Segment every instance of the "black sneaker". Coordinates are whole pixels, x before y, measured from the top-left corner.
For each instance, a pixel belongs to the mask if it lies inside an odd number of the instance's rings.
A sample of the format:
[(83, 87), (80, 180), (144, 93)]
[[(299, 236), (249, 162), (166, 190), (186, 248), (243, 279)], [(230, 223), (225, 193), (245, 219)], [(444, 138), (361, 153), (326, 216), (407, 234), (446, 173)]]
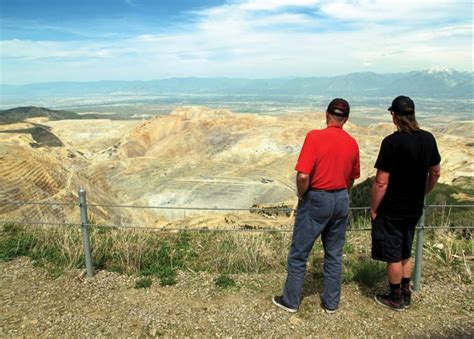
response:
[(401, 297), (397, 299), (393, 298), (392, 294), (382, 295), (379, 294), (374, 297), (375, 301), (380, 305), (385, 307), (399, 312), (404, 311), (404, 307), (403, 298)]
[(407, 289), (402, 289), (402, 297), (405, 310), (411, 307), (411, 293), (410, 289), (406, 290)]
[(292, 308), (286, 305), (283, 301), (283, 300), (282, 296), (273, 296), (272, 300), (273, 304), (283, 309), (288, 312), (293, 313), (297, 312), (297, 309)]

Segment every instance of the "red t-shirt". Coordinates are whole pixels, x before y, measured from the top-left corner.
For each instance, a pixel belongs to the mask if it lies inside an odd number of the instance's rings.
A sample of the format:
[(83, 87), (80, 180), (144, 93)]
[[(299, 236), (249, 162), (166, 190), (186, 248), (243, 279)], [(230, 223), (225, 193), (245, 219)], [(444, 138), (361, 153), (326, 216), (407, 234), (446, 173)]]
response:
[(330, 126), (321, 130), (312, 130), (307, 135), (300, 153), (295, 169), (299, 172), (310, 175), (310, 187), (317, 189), (326, 190), (344, 189), (348, 187), (351, 180), (354, 180), (360, 177), (360, 169), (359, 150), (357, 142), (345, 131), (340, 127)]

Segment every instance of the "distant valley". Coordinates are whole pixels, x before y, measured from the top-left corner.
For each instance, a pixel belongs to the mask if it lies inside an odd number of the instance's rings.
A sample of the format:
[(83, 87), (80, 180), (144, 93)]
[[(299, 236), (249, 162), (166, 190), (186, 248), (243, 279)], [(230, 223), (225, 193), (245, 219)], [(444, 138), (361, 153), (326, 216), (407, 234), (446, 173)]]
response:
[(367, 125), (378, 121), (394, 97), (401, 94), (409, 95), (415, 100), (419, 119), (428, 119), (430, 123), (464, 120), (473, 120), (473, 72), (460, 72), (449, 69), (435, 68), (429, 70), (390, 74), (381, 74), (366, 72), (330, 77), (287, 78), (273, 79), (199, 78), (180, 78), (145, 81), (56, 82), (19, 85), (0, 85), (0, 109), (8, 109), (19, 106), (39, 106), (62, 110), (73, 111), (84, 115), (97, 114), (108, 114), (108, 118), (133, 119), (146, 119), (156, 115), (168, 114), (177, 108), (190, 105), (206, 106), (212, 109), (228, 109), (235, 113), (252, 113), (270, 115), (324, 110), (329, 100), (334, 97), (343, 97), (349, 100), (352, 107), (354, 122), (360, 125)]

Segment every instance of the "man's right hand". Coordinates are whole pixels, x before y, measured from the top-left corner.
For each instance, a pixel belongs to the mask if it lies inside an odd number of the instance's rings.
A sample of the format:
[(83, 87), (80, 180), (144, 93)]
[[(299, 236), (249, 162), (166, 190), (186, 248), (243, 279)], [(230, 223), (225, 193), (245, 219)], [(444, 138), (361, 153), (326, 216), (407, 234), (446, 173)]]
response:
[(370, 209), (370, 213), (372, 221), (373, 220), (375, 220), (377, 216), (377, 212), (375, 211), (376, 210)]
[(304, 196), (306, 195), (306, 192), (302, 194), (298, 193), (297, 194), (298, 199), (300, 200), (304, 200)]
[(304, 173), (298, 172), (296, 177), (297, 193), (299, 200), (303, 200), (305, 194), (309, 187), (310, 181), (310, 177), (309, 175)]

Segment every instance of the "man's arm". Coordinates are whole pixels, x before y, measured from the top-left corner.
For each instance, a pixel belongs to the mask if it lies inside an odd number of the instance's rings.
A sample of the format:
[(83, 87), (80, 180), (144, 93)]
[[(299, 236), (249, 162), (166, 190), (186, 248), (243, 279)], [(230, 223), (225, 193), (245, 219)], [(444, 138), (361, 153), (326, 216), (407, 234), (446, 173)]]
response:
[(378, 169), (373, 183), (372, 190), (371, 208), (370, 210), (371, 218), (374, 220), (377, 216), (377, 210), (385, 194), (388, 185), (390, 173)]
[(348, 185), (347, 190), (350, 190), (352, 187), (354, 183), (354, 179), (350, 179)]
[(304, 194), (305, 194), (309, 187), (310, 180), (310, 176), (307, 174), (300, 172), (298, 172), (296, 177), (297, 193), (299, 199), (303, 199)]
[(436, 184), (440, 176), (441, 172), (440, 166), (439, 164), (429, 168), (426, 184), (425, 193), (425, 195), (432, 191), (432, 190)]

